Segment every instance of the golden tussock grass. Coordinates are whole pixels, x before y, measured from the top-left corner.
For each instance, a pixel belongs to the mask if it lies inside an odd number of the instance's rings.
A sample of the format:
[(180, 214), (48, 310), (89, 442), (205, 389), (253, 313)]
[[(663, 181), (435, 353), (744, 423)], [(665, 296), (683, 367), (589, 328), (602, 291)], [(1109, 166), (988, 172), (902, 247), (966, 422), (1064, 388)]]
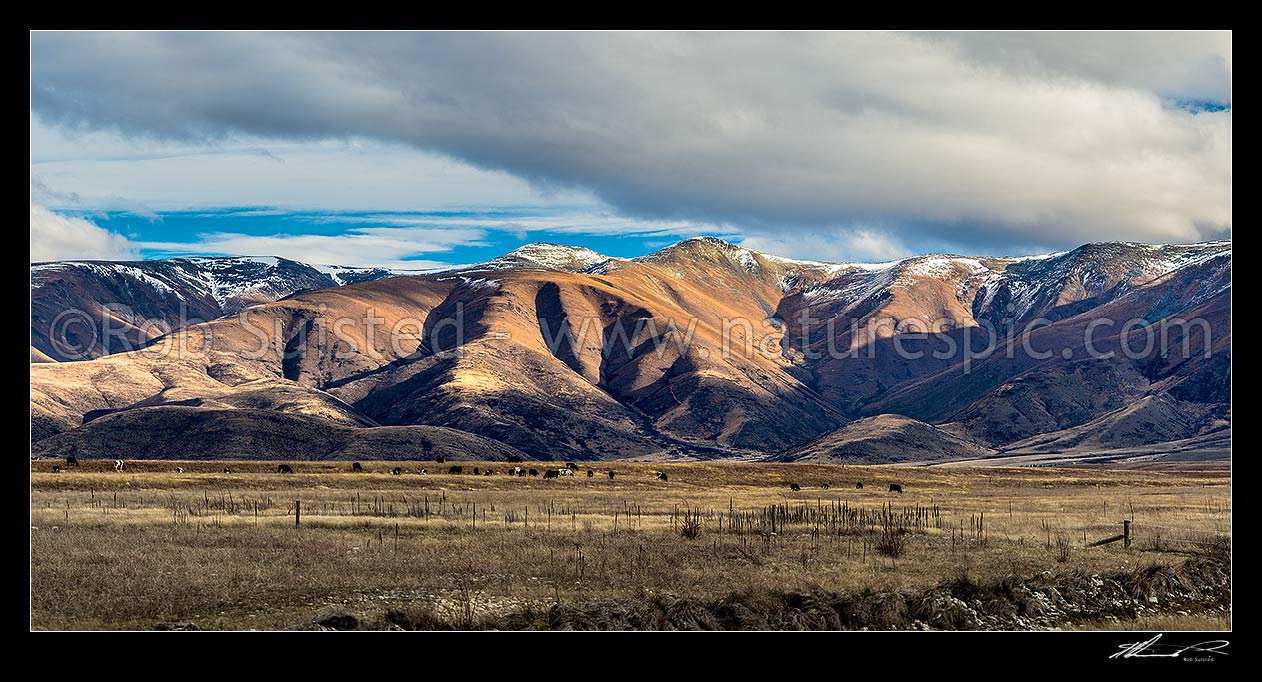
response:
[[(1110, 573), (1157, 563), (1176, 564), (1230, 535), (1230, 471), (1224, 467), (1137, 470), (880, 467), (722, 463), (615, 463), (581, 464), (575, 476), (545, 481), (541, 473), (560, 464), (527, 463), (540, 477), (509, 477), (505, 463), (461, 462), (465, 475), (446, 475), (448, 464), (364, 462), (366, 473), (350, 473), (350, 462), (294, 462), (295, 474), (276, 474), (276, 463), (132, 461), (119, 473), (111, 462), (90, 461), (51, 474), (49, 462), (33, 462), (31, 503), (32, 625), (38, 629), (147, 628), (164, 621), (190, 621), (204, 628), (305, 628), (317, 608), (332, 602), (373, 617), (394, 609), (422, 609), (458, 627), (517, 610), (647, 595), (716, 599), (725, 595), (792, 591), (909, 589), (965, 576), (975, 581), (1052, 572)], [(1132, 546), (1085, 544), (1121, 532), (1123, 518), (1132, 519)], [(471, 476), (473, 467), (494, 469), (493, 476)], [(295, 500), (300, 502), (301, 525), (294, 525)], [(888, 493), (889, 483), (900, 483), (905, 493)]]

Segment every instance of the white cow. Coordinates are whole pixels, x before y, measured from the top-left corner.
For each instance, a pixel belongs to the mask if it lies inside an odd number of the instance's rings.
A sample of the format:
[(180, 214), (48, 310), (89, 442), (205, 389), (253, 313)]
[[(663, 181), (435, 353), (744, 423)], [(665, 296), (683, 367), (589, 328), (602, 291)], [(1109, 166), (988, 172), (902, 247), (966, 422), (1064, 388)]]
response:
[(116, 471), (125, 471), (125, 465), (124, 461), (120, 460), (115, 460), (114, 467)]

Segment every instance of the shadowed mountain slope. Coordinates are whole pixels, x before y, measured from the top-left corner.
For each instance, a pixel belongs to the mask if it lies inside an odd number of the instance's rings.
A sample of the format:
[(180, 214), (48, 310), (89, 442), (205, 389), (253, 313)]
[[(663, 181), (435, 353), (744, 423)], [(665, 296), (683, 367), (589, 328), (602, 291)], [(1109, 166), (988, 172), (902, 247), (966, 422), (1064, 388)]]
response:
[(897, 415), (880, 415), (855, 421), (775, 458), (780, 461), (823, 463), (866, 464), (914, 463), (981, 457), (993, 454), (993, 450), (961, 438), (935, 426)]

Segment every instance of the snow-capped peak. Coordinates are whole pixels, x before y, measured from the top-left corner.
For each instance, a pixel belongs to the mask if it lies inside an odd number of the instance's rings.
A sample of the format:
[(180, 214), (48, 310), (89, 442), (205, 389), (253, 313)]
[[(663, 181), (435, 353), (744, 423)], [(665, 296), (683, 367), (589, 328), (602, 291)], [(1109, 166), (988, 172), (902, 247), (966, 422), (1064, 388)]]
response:
[(178, 299), (218, 308), (220, 313), (229, 313), (255, 303), (278, 299), (298, 291), (336, 286), (403, 274), (380, 268), (353, 268), (341, 266), (312, 265), (273, 256), (231, 256), (227, 257), (182, 257), (163, 260), (127, 261), (68, 261), (31, 264), (31, 284), (33, 292), (52, 283), (62, 284), (70, 272), (76, 270), (95, 280), (108, 280), (139, 295)]
[(524, 245), (504, 255), (481, 264), (459, 268), (473, 270), (483, 269), (487, 270), (529, 267), (538, 267), (569, 272), (584, 272), (610, 260), (621, 260), (597, 252), (588, 248), (540, 242)]
[(273, 256), (228, 256), (212, 257), (186, 257), (178, 259), (202, 264), (213, 269), (224, 269), (243, 264), (256, 264), (268, 267), (276, 267), (283, 259)]
[(323, 264), (307, 264), (312, 268), (319, 272), (328, 276), (339, 286), (395, 276), (404, 276), (425, 274), (445, 271), (450, 268), (397, 269), (374, 267), (359, 267)]
[(934, 277), (944, 277), (958, 270), (971, 275), (985, 273), (991, 270), (980, 259), (953, 255), (943, 255), (934, 254), (910, 258), (900, 262), (900, 271), (905, 274)]
[(635, 258), (634, 261), (652, 263), (681, 259), (707, 258), (713, 260), (725, 258), (740, 265), (745, 271), (754, 272), (760, 267), (756, 255), (762, 254), (718, 238), (706, 236), (690, 238), (646, 255)]

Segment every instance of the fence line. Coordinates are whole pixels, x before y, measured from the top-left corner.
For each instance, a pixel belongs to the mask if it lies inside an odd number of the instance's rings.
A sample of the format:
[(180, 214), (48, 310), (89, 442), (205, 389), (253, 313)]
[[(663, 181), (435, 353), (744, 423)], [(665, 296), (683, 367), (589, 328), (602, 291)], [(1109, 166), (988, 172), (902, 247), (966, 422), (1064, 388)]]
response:
[(1172, 539), (1168, 538), (1164, 538), (1162, 542), (1183, 543), (1194, 544), (1208, 546), (1217, 546), (1219, 542), (1202, 541), (1177, 538)]
[(1135, 522), (1136, 527), (1165, 529), (1168, 530), (1175, 530), (1193, 533), (1200, 533), (1221, 535), (1231, 537), (1231, 532), (1220, 531), (1205, 529), (1195, 529), (1183, 527), (1176, 527), (1147, 523)]

